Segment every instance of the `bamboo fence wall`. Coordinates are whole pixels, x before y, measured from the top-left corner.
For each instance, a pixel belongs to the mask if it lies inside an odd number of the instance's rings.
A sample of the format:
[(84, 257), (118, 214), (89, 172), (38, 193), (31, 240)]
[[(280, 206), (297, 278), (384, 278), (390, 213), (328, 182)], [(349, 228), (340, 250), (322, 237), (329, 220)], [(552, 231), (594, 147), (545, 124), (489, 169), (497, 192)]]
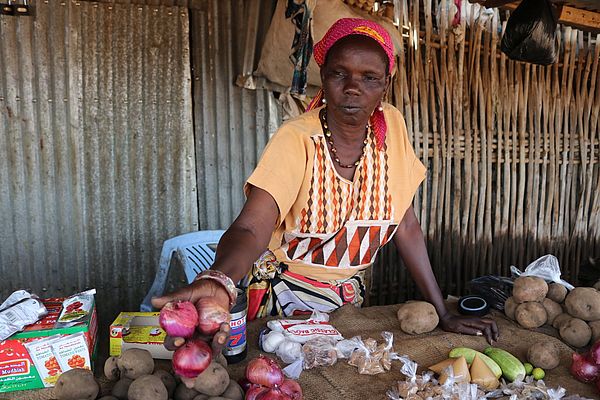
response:
[[(566, 27), (559, 27), (558, 40), (560, 49), (558, 63), (544, 67), (509, 60), (498, 48), (505, 23), (492, 21), (486, 26), (475, 19), (452, 28), (443, 0), (439, 30), (434, 19), (438, 4), (436, 0), (403, 1), (400, 8), (400, 28), (406, 37), (399, 55), (399, 65), (393, 87), (393, 102), (403, 113), (418, 156), (428, 166), (428, 177), (415, 199), (415, 210), (424, 230), (434, 271), (444, 292), (448, 294), (464, 294), (470, 279), (487, 274), (510, 275), (509, 266), (515, 265), (522, 269), (539, 256), (550, 253), (558, 256), (564, 277), (575, 282), (581, 265), (587, 258), (600, 256), (600, 184), (599, 149), (600, 75), (598, 70), (600, 55), (600, 37)], [(392, 303), (413, 297), (412, 281), (403, 268), (394, 268), (394, 257), (388, 249), (374, 269), (371, 303)]]

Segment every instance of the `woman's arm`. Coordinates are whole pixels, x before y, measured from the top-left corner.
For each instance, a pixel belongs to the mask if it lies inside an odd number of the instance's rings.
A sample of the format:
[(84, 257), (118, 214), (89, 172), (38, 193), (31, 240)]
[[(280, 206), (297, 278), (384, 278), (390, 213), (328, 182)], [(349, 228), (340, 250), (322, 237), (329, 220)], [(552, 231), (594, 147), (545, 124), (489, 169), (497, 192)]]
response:
[(494, 320), (470, 317), (458, 317), (449, 313), (445, 305), (441, 291), (432, 270), (420, 225), (411, 206), (406, 212), (393, 238), (399, 255), (402, 259), (419, 289), (426, 300), (433, 304), (440, 318), (440, 325), (445, 330), (461, 333), (476, 335), (484, 335), (488, 341), (497, 340), (499, 335), (496, 324)]

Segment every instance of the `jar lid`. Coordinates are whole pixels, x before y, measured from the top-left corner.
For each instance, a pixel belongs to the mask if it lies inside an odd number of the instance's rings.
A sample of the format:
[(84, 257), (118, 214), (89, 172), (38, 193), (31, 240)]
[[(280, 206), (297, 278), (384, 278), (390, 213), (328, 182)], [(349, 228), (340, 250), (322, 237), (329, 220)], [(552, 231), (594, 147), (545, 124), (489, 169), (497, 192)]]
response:
[(468, 295), (460, 298), (458, 302), (458, 310), (460, 314), (465, 315), (482, 316), (486, 315), (489, 311), (490, 306), (487, 301), (483, 298), (479, 296), (475, 295)]

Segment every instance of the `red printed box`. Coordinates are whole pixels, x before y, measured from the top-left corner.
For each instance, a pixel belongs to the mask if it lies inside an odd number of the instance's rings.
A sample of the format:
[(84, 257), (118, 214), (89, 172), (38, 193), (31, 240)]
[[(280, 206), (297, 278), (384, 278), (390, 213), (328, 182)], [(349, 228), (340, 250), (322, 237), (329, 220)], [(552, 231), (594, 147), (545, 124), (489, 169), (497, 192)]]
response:
[(97, 330), (97, 318), (95, 304), (88, 316), (76, 325), (67, 327), (55, 328), (62, 306), (63, 297), (42, 300), (48, 311), (48, 315), (34, 324), (27, 326), (23, 331), (12, 336), (6, 340), (0, 342), (0, 392), (5, 392), (34, 389), (54, 386), (61, 373), (74, 367), (92, 368), (96, 348)]

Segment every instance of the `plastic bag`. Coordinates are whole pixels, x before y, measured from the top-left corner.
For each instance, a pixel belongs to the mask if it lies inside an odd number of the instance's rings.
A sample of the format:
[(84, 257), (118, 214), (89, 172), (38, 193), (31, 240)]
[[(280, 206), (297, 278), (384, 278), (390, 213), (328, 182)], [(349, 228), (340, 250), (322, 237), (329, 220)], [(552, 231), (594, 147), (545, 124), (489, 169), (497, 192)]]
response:
[(357, 367), (360, 374), (375, 375), (390, 370), (391, 366), (391, 359), (390, 355), (392, 350), (393, 340), (393, 333), (385, 331), (381, 333), (385, 341), (379, 345), (375, 339), (369, 338), (363, 341), (358, 338), (356, 342), (358, 347), (352, 352), (348, 363)]
[(311, 369), (320, 366), (327, 366), (334, 365), (337, 361), (337, 352), (335, 346), (336, 341), (326, 337), (317, 337), (319, 338), (312, 339), (306, 342), (302, 347), (302, 355), (304, 360), (303, 365), (303, 369)]
[(526, 267), (524, 273), (514, 266), (510, 267), (512, 275), (516, 277), (521, 276), (535, 276), (540, 277), (549, 282), (554, 282), (564, 285), (568, 290), (572, 290), (574, 286), (567, 282), (561, 279), (561, 272), (558, 260), (554, 255), (549, 254), (541, 257), (531, 263)]
[(514, 60), (523, 61), (543, 65), (548, 65), (554, 63), (556, 59), (556, 35), (557, 21), (554, 16), (551, 6), (548, 0), (523, 0), (510, 16), (507, 22), (505, 31), (501, 43), (501, 50), (510, 58)]
[(271, 320), (267, 322), (267, 327), (273, 331), (281, 332), (286, 338), (300, 343), (304, 343), (312, 339), (320, 337), (328, 337), (336, 341), (344, 339), (341, 333), (329, 323), (329, 315), (325, 313), (315, 310), (307, 320), (287, 319), (281, 319)]
[(511, 296), (513, 285), (513, 278), (491, 275), (488, 275), (480, 277), (474, 279), (469, 282), (470, 291), (474, 294), (481, 296), (487, 301), (490, 306), (502, 311), (504, 310), (504, 304), (507, 298)]

